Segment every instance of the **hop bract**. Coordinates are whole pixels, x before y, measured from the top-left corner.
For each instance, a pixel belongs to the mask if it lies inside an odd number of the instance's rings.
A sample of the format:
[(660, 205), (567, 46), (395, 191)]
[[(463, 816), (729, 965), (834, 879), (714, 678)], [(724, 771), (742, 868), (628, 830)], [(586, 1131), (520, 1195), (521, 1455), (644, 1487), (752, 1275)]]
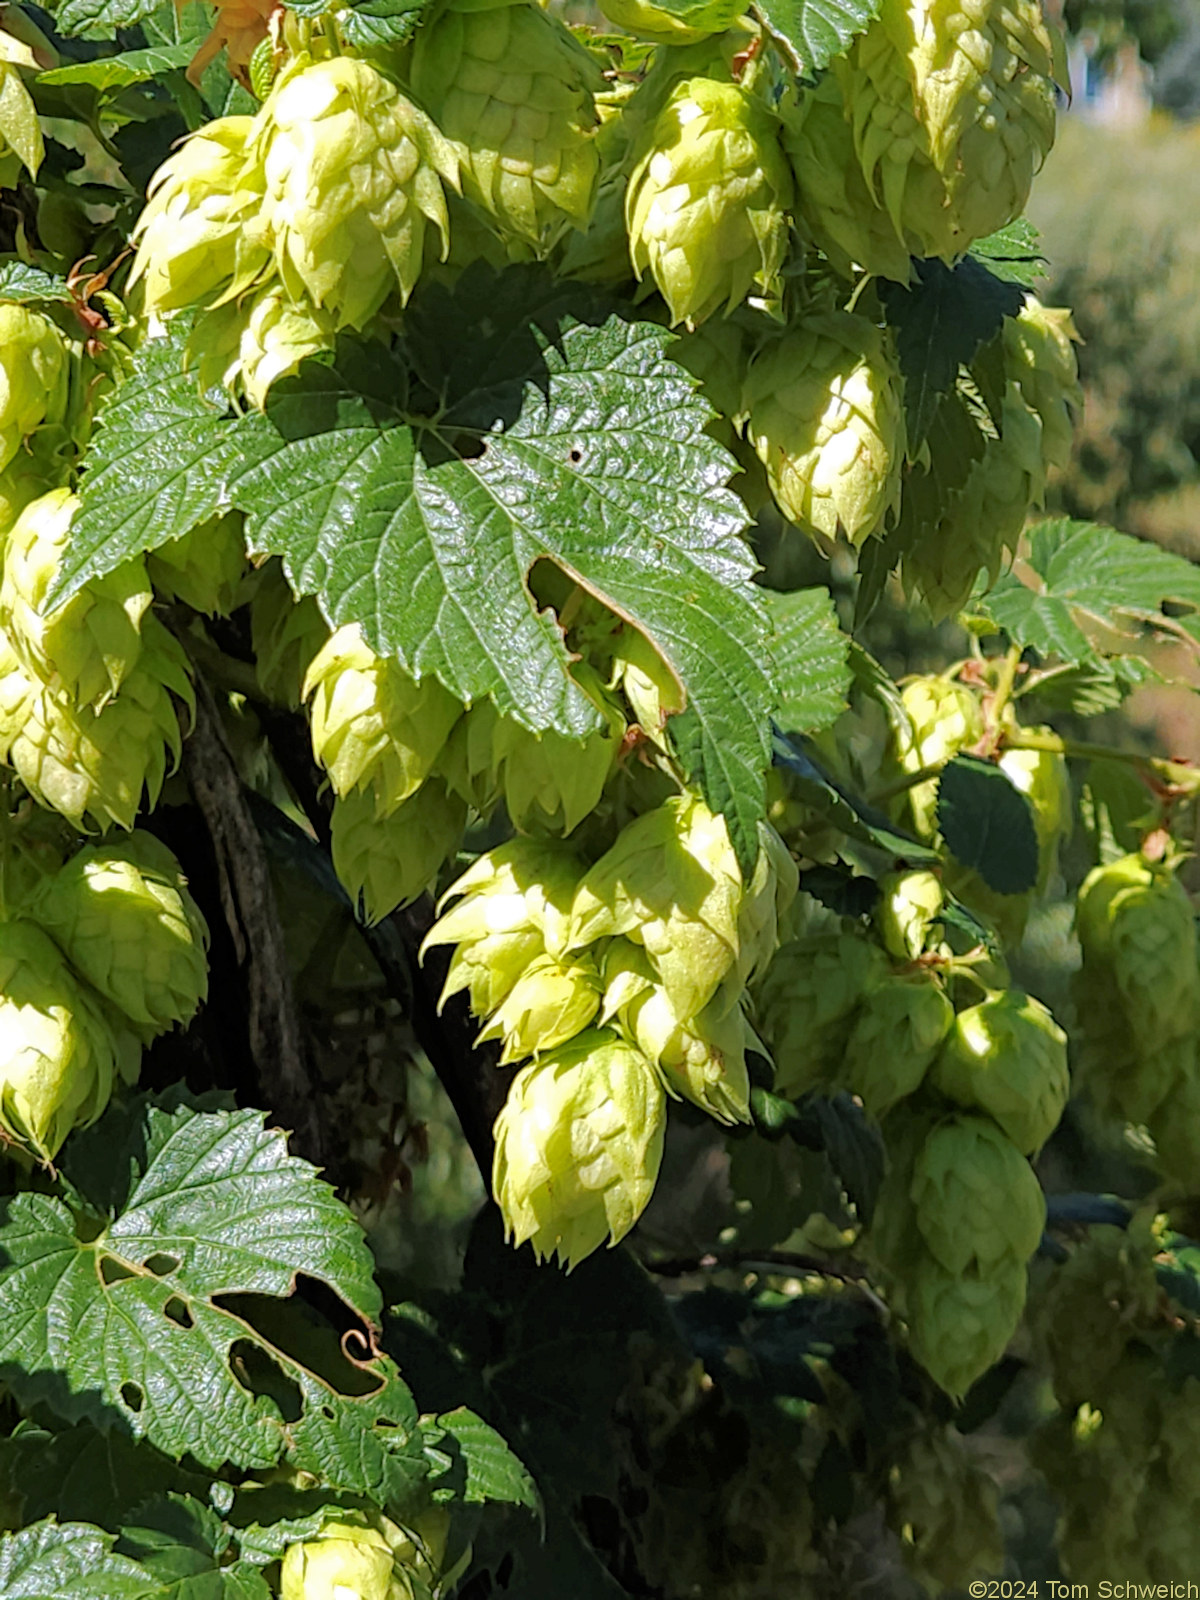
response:
[(748, 370), (744, 399), (749, 412), (748, 433), (765, 468), (773, 494), (787, 517), (810, 536), (833, 540), (840, 533), (857, 545), (878, 530), (898, 499), (904, 448), (904, 428), (899, 371), (882, 331), (866, 319), (849, 312), (832, 312), (805, 318), (761, 353)]
[(466, 823), (467, 807), (436, 778), (429, 778), (410, 797), (394, 807), (382, 804), (374, 789), (355, 789), (335, 799), (331, 821), (332, 858), (337, 875), (355, 903), (361, 898), (368, 923), (376, 923), (398, 907), (412, 902), (432, 885), (443, 865), (458, 849)]
[(46, 420), (59, 420), (65, 407), (68, 387), (68, 361), (65, 341), (56, 327), (46, 317), (24, 305), (0, 302), (0, 471), (13, 460), (25, 439)]
[(442, 1006), (454, 994), (466, 989), (475, 1016), (488, 1017), (498, 1008), (534, 959), (545, 953), (564, 954), (574, 892), (584, 870), (584, 862), (566, 847), (553, 842), (515, 839), (480, 856), (443, 896), (442, 905), (457, 897), (458, 903), (442, 914), (426, 937), (421, 950), (450, 942), (456, 945), (441, 998)]
[(723, 32), (735, 22), (742, 9), (739, 0), (697, 0), (676, 10), (669, 10), (654, 4), (652, 0), (605, 0), (601, 9), (605, 16), (619, 28), (655, 42), (679, 45), (697, 42), (713, 34)]
[(934, 1069), (933, 1081), (938, 1090), (960, 1105), (986, 1111), (1026, 1156), (1040, 1149), (1060, 1119), (1069, 1094), (1067, 1037), (1045, 1006), (1019, 989), (1009, 989), (959, 1013)]
[(441, 234), (443, 256), (448, 246), (448, 222), (442, 176), (454, 182), (456, 166), (453, 154), (429, 119), (376, 67), (363, 60), (340, 56), (322, 61), (299, 60), (280, 76), (257, 118), (252, 157), (261, 167), (266, 190), (259, 230), (271, 246), (275, 267), (292, 300), (330, 311), (338, 327), (362, 327), (395, 288), (406, 301), (420, 273), (429, 223)]
[(911, 255), (955, 260), (973, 241), (1006, 225), (1022, 212), (1034, 176), (1054, 140), (1056, 82), (1066, 82), (1062, 47), (1035, 0), (975, 0), (957, 9), (947, 0), (886, 0), (879, 17), (832, 66), (850, 118), (859, 162), (869, 186), (889, 214), (898, 237)]
[(503, 228), (536, 246), (547, 247), (567, 226), (584, 227), (592, 211), (600, 160), (592, 134), (597, 121), (593, 97), (605, 84), (596, 61), (560, 22), (526, 0), (518, 1), (475, 10), (470, 4), (451, 5), (417, 33), (411, 63), (412, 87), (452, 145), (461, 166), (463, 194), (494, 215)]
[(265, 199), (262, 170), (247, 154), (256, 119), (235, 115), (210, 122), (173, 153), (150, 181), (147, 203), (132, 234), (137, 251), (130, 276), (131, 285), (143, 279), (146, 310), (160, 314), (237, 296), (264, 274), (270, 261), (267, 243), (255, 226)]
[(72, 1128), (93, 1121), (108, 1103), (116, 1074), (136, 1072), (137, 1052), (130, 1058), (93, 999), (73, 975), (52, 940), (36, 925), (20, 919), (0, 922), (0, 1125), (14, 1139), (28, 1144), (43, 1160), (51, 1161)]
[(304, 696), (311, 701), (311, 726), (314, 755), (326, 770), (336, 794), (343, 799), (354, 790), (372, 788), (381, 817), (412, 796), (430, 772), (455, 722), (463, 714), (462, 704), (430, 676), (418, 683), (396, 660), (376, 655), (367, 645), (356, 623), (336, 631), (313, 659), (305, 679)]
[(492, 1188), (503, 1215), (507, 1232), (516, 1246), (530, 1240), (539, 1259), (555, 1256), (571, 1268), (606, 1241), (615, 1245), (632, 1228), (652, 1196), (661, 1159), (665, 1117), (664, 1091), (654, 1070), (641, 1052), (609, 1030), (593, 1030), (520, 1070), (494, 1126), (496, 1142)]
[(910, 1189), (918, 1228), (930, 1251), (945, 1270), (958, 1276), (973, 1271), (987, 1276), (1007, 1261), (1025, 1263), (1036, 1249), (1045, 1225), (1045, 1201), (1034, 1173), (1018, 1149), (996, 1125), (981, 1117), (960, 1116), (934, 1127), (917, 1155)]
[(792, 195), (792, 175), (780, 147), (777, 118), (762, 102), (736, 84), (696, 76), (678, 85), (637, 145), (625, 203), (633, 268), (640, 279), (648, 270), (668, 305), (672, 322), (692, 325), (721, 310), (731, 310), (756, 288), (767, 293), (782, 264), (787, 244), (787, 211)]
[(125, 839), (80, 851), (41, 886), (30, 911), (63, 951), (74, 968), (127, 1017), (144, 1041), (190, 1020), (207, 993), (207, 928), (172, 853), (149, 833), (135, 832)]
[(67, 546), (70, 525), (79, 502), (68, 489), (56, 489), (27, 506), (10, 531), (4, 548), (3, 577), (0, 581), (0, 621), (15, 652), (29, 670), (47, 684), (65, 689), (79, 705), (100, 706), (118, 691), (141, 656), (143, 624), (156, 631), (160, 626), (145, 614), (154, 599), (142, 561), (130, 561), (93, 582), (47, 616), (43, 606)]
[(624, 935), (643, 945), (677, 1012), (684, 1017), (695, 1016), (709, 1001), (739, 955), (738, 919), (742, 890), (740, 873), (723, 817), (712, 814), (700, 799), (682, 795), (641, 816), (624, 828), (613, 846), (585, 875), (576, 893), (569, 939), (575, 949), (605, 936)]

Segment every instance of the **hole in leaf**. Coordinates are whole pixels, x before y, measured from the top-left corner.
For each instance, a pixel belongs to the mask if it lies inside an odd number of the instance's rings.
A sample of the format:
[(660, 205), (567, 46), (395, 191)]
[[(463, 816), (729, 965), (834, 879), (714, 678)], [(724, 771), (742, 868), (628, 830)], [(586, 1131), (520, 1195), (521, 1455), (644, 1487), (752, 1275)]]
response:
[(136, 1276), (135, 1272), (123, 1262), (112, 1256), (101, 1254), (98, 1259), (98, 1270), (102, 1283), (107, 1287), (126, 1279)]
[(579, 464), (583, 458), (583, 454), (579, 447), (573, 447), (569, 453), (569, 459), (572, 464)]
[(178, 1257), (163, 1253), (156, 1253), (147, 1258), (144, 1264), (145, 1270), (156, 1277), (162, 1277), (177, 1271), (181, 1263)]
[(131, 1382), (126, 1382), (121, 1386), (120, 1393), (122, 1400), (131, 1411), (137, 1413), (141, 1411), (144, 1401), (143, 1392), (139, 1386)]
[(194, 1325), (194, 1319), (186, 1303), (179, 1296), (172, 1296), (163, 1307), (163, 1315), (182, 1329), (191, 1329)]
[(321, 1407), (322, 1415), (329, 1420), (333, 1420), (335, 1415), (334, 1410), (327, 1405)]
[(214, 1304), (252, 1327), (268, 1344), (321, 1378), (340, 1394), (359, 1398), (380, 1388), (379, 1376), (348, 1361), (342, 1347), (342, 1336), (351, 1329), (358, 1330), (365, 1341), (369, 1330), (336, 1295), (315, 1280), (302, 1275), (297, 1279), (297, 1292), (287, 1298), (245, 1293), (234, 1293), (214, 1296)]
[(239, 1339), (231, 1346), (228, 1358), (231, 1371), (236, 1381), (252, 1395), (266, 1396), (273, 1400), (285, 1422), (292, 1423), (299, 1421), (303, 1413), (303, 1400), (300, 1388), (283, 1370), (267, 1351), (249, 1339)]

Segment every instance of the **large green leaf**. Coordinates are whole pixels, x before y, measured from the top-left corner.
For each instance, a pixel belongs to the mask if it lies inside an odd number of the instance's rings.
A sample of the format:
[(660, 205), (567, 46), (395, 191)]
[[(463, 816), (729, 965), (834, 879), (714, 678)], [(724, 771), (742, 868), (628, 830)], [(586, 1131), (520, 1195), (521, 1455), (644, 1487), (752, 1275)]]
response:
[(300, 1273), (324, 1283), (369, 1325), (381, 1310), (369, 1253), (357, 1224), (312, 1167), (287, 1153), (284, 1137), (254, 1111), (167, 1109), (143, 1100), (113, 1110), (69, 1151), (63, 1166), (70, 1206), (52, 1195), (22, 1194), (5, 1202), (0, 1223), (0, 1257), (6, 1296), (0, 1304), (0, 1374), (26, 1403), (43, 1402), (61, 1416), (144, 1437), (174, 1458), (187, 1454), (213, 1470), (228, 1460), (247, 1468), (271, 1467), (282, 1457), (340, 1487), (360, 1492), (403, 1493), (424, 1471), (412, 1397), (388, 1362), (344, 1363), (346, 1393), (327, 1374), (331, 1365), (308, 1321), (288, 1302)]
[(848, 663), (851, 640), (839, 627), (835, 606), (827, 589), (815, 588), (785, 594), (763, 593), (773, 626), (771, 647), (780, 695), (775, 714), (778, 722), (787, 729), (807, 733), (818, 732), (834, 723), (847, 705), (846, 695), (854, 675)]
[(89, 456), (82, 503), (55, 598), (231, 504), (243, 508), (253, 549), (282, 556), (295, 590), (317, 595), (331, 623), (360, 622), (371, 645), (419, 675), (432, 673), (465, 702), (487, 696), (531, 729), (581, 737), (596, 724), (597, 711), (573, 682), (557, 621), (532, 601), (527, 579), (537, 561), (551, 561), (647, 633), (684, 686), (689, 710), (672, 724), (680, 756), (714, 808), (725, 812), (741, 858), (756, 854), (772, 690), (765, 670), (766, 632), (739, 500), (726, 486), (735, 463), (703, 430), (711, 415), (689, 376), (667, 357), (672, 336), (656, 324), (632, 323), (596, 310), (587, 296), (570, 301), (541, 272), (517, 269), (499, 277), (482, 270), (464, 276), (457, 297), (436, 289), (413, 301), (405, 351), (345, 342), (330, 364), (313, 363), (273, 392), (266, 414), (225, 419), (181, 372), (178, 340), (144, 352), (134, 375), (110, 403)]
[(1038, 844), (1030, 802), (999, 766), (971, 756), (957, 756), (946, 765), (940, 776), (938, 790), (938, 824), (946, 845), (961, 864), (978, 872), (990, 889), (1002, 894), (1022, 894), (1034, 888), (1038, 873)]
[(999, 331), (1005, 317), (1016, 316), (1025, 300), (1025, 288), (997, 275), (971, 256), (951, 268), (935, 259), (917, 262), (915, 280), (910, 287), (888, 282), (880, 289), (887, 319), (895, 331), (897, 351), (904, 377), (905, 403), (910, 450), (924, 439), (940, 403), (955, 385), (960, 367), (970, 363), (979, 349)]
[(124, 1528), (119, 1541), (119, 1550), (138, 1561), (160, 1586), (153, 1593), (165, 1600), (271, 1600), (272, 1592), (256, 1567), (243, 1560), (228, 1560), (232, 1536), (214, 1511), (194, 1498), (169, 1494), (156, 1497), (139, 1508)]
[(72, 296), (63, 278), (19, 260), (9, 260), (0, 265), (0, 299), (27, 303), (51, 301), (69, 304)]
[(55, 85), (85, 85), (100, 91), (111, 90), (154, 79), (179, 68), (187, 66), (195, 50), (193, 45), (187, 43), (164, 47), (154, 47), (98, 57), (90, 61), (73, 63), (41, 73), (38, 82)]
[(542, 1503), (532, 1476), (496, 1430), (470, 1409), (463, 1406), (422, 1423), (422, 1429), (435, 1471), (432, 1484), (434, 1497), (455, 1498), (469, 1503), (490, 1501), (522, 1505), (537, 1511)]
[(1042, 655), (1072, 662), (1096, 662), (1106, 653), (1086, 631), (1095, 626), (1122, 634), (1121, 654), (1127, 650), (1130, 622), (1165, 628), (1169, 622), (1163, 607), (1169, 602), (1186, 607), (1191, 614), (1182, 620), (1188, 631), (1200, 637), (1200, 567), (1159, 547), (1099, 524), (1056, 518), (1038, 523), (1028, 534), (1028, 548), (988, 593), (972, 600), (972, 609), (991, 619), (1015, 642)]
[(66, 36), (81, 36), (87, 38), (111, 38), (121, 29), (128, 28), (148, 17), (159, 8), (161, 0), (63, 0), (63, 4), (56, 10), (55, 21), (59, 32)]
[(138, 1563), (112, 1552), (113, 1537), (90, 1525), (43, 1521), (0, 1539), (0, 1600), (147, 1600), (158, 1591), (153, 1579)]
[(796, 70), (810, 77), (843, 52), (855, 36), (863, 32), (881, 10), (881, 0), (756, 0), (756, 8), (768, 30), (786, 49)]

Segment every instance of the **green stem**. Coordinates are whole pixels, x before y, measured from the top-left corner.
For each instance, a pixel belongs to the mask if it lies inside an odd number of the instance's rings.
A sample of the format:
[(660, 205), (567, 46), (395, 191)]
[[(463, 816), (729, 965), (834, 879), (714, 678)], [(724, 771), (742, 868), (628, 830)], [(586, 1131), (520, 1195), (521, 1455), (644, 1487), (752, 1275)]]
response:
[(1151, 773), (1163, 783), (1192, 795), (1200, 793), (1200, 768), (1133, 751), (1091, 742), (1064, 738), (1058, 734), (1024, 729), (1013, 729), (1005, 732), (1003, 742), (1005, 748), (1036, 750), (1059, 754), (1069, 759), (1094, 760), (1109, 760), (1137, 766)]
[(881, 806), (897, 796), (940, 775), (946, 764), (946, 759), (904, 774), (888, 784), (871, 792), (868, 797), (869, 803), (874, 806)]
[(1012, 644), (1004, 656), (990, 708), (990, 720), (994, 736), (998, 736), (1004, 713), (1012, 699), (1017, 674), (1023, 652), (1022, 645)]

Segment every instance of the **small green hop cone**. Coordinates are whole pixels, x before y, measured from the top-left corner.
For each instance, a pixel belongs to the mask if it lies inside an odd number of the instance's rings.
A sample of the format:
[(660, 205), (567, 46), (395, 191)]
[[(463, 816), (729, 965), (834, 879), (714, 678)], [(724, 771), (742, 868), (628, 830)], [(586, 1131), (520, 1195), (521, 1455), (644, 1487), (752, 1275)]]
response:
[(1083, 398), (1074, 346), (1080, 341), (1069, 310), (1045, 306), (1030, 294), (1016, 318), (1005, 318), (1002, 335), (1006, 378), (1020, 390), (1022, 399), (1041, 424), (1041, 455), (1044, 470), (1068, 465), (1074, 431), (1073, 417), (1082, 410)]
[(128, 561), (103, 578), (95, 579), (64, 605), (45, 616), (44, 603), (65, 552), (78, 500), (68, 489), (53, 490), (26, 507), (10, 531), (4, 549), (3, 577), (0, 581), (0, 619), (12, 647), (27, 669), (48, 685), (66, 690), (79, 705), (100, 707), (119, 689), (142, 655), (142, 624), (153, 597), (142, 561)]
[(82, 849), (41, 886), (29, 910), (83, 977), (127, 1018), (144, 1042), (191, 1019), (207, 994), (207, 928), (173, 854), (152, 835), (139, 831), (112, 843)]
[(910, 870), (887, 874), (879, 882), (879, 899), (875, 911), (875, 922), (884, 945), (890, 955), (899, 962), (916, 960), (926, 949), (932, 935), (939, 926), (939, 919), (946, 899), (939, 877), (927, 870)]
[(987, 1112), (1024, 1155), (1037, 1152), (1058, 1124), (1070, 1092), (1066, 1035), (1043, 1004), (1018, 989), (1009, 989), (959, 1013), (932, 1072), (933, 1086), (960, 1106)]
[(460, 165), (463, 195), (494, 216), (504, 230), (538, 248), (548, 248), (567, 227), (584, 228), (592, 212), (600, 164), (594, 133), (597, 120), (594, 97), (605, 85), (598, 63), (561, 22), (526, 0), (483, 8), (450, 4), (416, 35), (411, 64), (412, 87), (450, 142)]
[(66, 407), (68, 388), (68, 359), (66, 342), (56, 326), (44, 315), (24, 305), (0, 302), (0, 471), (16, 457), (24, 440), (46, 420), (60, 421)]
[(147, 572), (156, 589), (164, 598), (177, 600), (208, 616), (227, 616), (234, 609), (246, 570), (246, 551), (243, 518), (240, 513), (230, 512), (202, 523), (180, 538), (159, 546), (147, 559)]
[(658, 1075), (642, 1053), (611, 1030), (592, 1030), (519, 1071), (496, 1122), (493, 1191), (514, 1245), (531, 1242), (539, 1260), (555, 1256), (569, 1269), (606, 1242), (614, 1245), (630, 1231), (650, 1200), (658, 1176), (665, 1124), (665, 1097)]
[(846, 1043), (841, 1075), (872, 1116), (881, 1117), (902, 1099), (915, 1092), (933, 1064), (954, 1022), (953, 1008), (933, 974), (890, 975), (868, 990)]
[(269, 251), (256, 225), (264, 200), (263, 176), (247, 148), (256, 124), (250, 116), (233, 116), (212, 121), (182, 144), (159, 169), (149, 184), (149, 198), (132, 234), (137, 248), (129, 285), (142, 281), (147, 312), (162, 314), (238, 296), (268, 269)]
[(278, 561), (272, 561), (261, 571), (251, 606), (251, 639), (255, 655), (257, 676), (264, 693), (279, 704), (294, 708), (302, 704), (304, 683), (310, 665), (330, 636), (330, 630), (313, 595), (296, 598)]
[(1142, 1054), (1192, 1032), (1200, 1015), (1200, 972), (1194, 919), (1189, 897), (1174, 872), (1135, 853), (1093, 869), (1078, 892), (1076, 926), (1083, 952), (1083, 973), (1110, 977)]
[[(899, 739), (896, 755), (902, 772), (915, 773), (942, 765), (980, 739), (985, 728), (978, 698), (966, 687), (944, 678), (919, 678), (903, 687), (901, 698), (910, 719), (910, 730)], [(906, 803), (915, 829), (922, 838), (932, 839), (937, 831), (937, 781), (936, 777), (908, 788)]]
[(679, 84), (636, 144), (626, 200), (626, 217), (633, 267), (639, 278), (649, 272), (668, 306), (672, 325), (685, 321), (690, 327), (721, 311), (731, 311), (752, 292), (769, 293), (783, 262), (787, 244), (787, 210), (792, 198), (792, 176), (780, 144), (777, 118), (763, 103), (738, 85), (698, 76)]
[(52, 1160), (71, 1129), (94, 1120), (107, 1104), (116, 1075), (123, 1070), (121, 1046), (100, 1009), (100, 1003), (88, 995), (46, 933), (29, 921), (17, 919), (0, 922), (0, 1128), (46, 1161)]
[(805, 230), (841, 274), (851, 278), (857, 269), (907, 284), (913, 271), (910, 253), (889, 214), (873, 194), (856, 159), (853, 133), (836, 75), (827, 72), (816, 88), (802, 90), (794, 105), (785, 106), (783, 142), (796, 176), (796, 213)]
[(759, 823), (760, 846), (754, 872), (741, 900), (738, 916), (737, 931), (739, 951), (737, 973), (743, 983), (753, 983), (766, 972), (779, 946), (781, 929), (798, 891), (799, 875), (796, 863), (779, 833), (767, 823)]
[(1017, 1147), (995, 1124), (980, 1116), (959, 1116), (939, 1124), (929, 1133), (914, 1162), (911, 1191), (917, 1226), (931, 1254), (947, 1272), (960, 1276), (972, 1272), (987, 1276), (1014, 1260), (1023, 1266), (1036, 1249), (1045, 1226), (1045, 1201), (1036, 1177)]
[(565, 1044), (588, 1027), (600, 1010), (602, 985), (596, 964), (590, 957), (562, 958), (544, 954), (535, 957), (516, 980), (481, 1033), (478, 1040), (500, 1039), (504, 1042), (500, 1060), (502, 1065), (538, 1056)]
[(463, 712), (462, 704), (430, 676), (417, 683), (396, 660), (378, 656), (368, 647), (357, 623), (338, 629), (321, 648), (308, 668), (303, 693), (311, 703), (312, 752), (327, 772), (335, 793), (343, 799), (356, 790), (372, 789), (383, 817), (413, 795), (430, 773), (454, 725)]
[(739, 955), (738, 917), (742, 898), (741, 876), (724, 821), (693, 796), (679, 796), (642, 815), (623, 829), (613, 847), (586, 873), (576, 893), (570, 935), (571, 948), (579, 948), (599, 939), (623, 934), (644, 947), (678, 1014), (693, 1017), (709, 1003)]
[(296, 371), (304, 360), (335, 346), (338, 323), (335, 313), (312, 305), (307, 299), (296, 303), (278, 281), (271, 279), (252, 293), (222, 304), (197, 320), (188, 343), (188, 360), (196, 369), (200, 383), (206, 387), (223, 387), (231, 396), (243, 395), (256, 409), (263, 410), (270, 387), (278, 380)]
[[(393, 1546), (381, 1528), (350, 1519), (353, 1514), (342, 1514), (347, 1519), (327, 1521), (317, 1538), (288, 1545), (280, 1568), (281, 1600), (413, 1600), (413, 1587), (398, 1563)], [(401, 1530), (379, 1517), (399, 1537)]]
[(874, 943), (853, 933), (836, 931), (811, 935), (783, 944), (758, 987), (755, 1005), (756, 1022), (775, 1060), (777, 1092), (792, 1098), (815, 1088), (829, 1089), (839, 1082), (844, 1055), (858, 1011), (869, 991), (888, 973), (888, 962), (882, 950)]
[(750, 417), (746, 429), (764, 466), (773, 495), (788, 518), (811, 537), (831, 541), (841, 534), (858, 546), (881, 527), (885, 516), (898, 504), (905, 435), (899, 370), (884, 334), (873, 323), (853, 313), (840, 311), (806, 317), (765, 348), (750, 366), (743, 398)]
[(430, 889), (443, 865), (458, 849), (466, 823), (467, 808), (434, 776), (396, 807), (385, 805), (372, 789), (357, 788), (334, 800), (331, 824), (333, 864), (339, 878), (354, 902), (361, 900), (368, 922), (373, 924)]
[(532, 962), (546, 952), (559, 957), (565, 952), (573, 896), (584, 871), (584, 862), (567, 847), (551, 841), (514, 839), (480, 856), (443, 896), (441, 906), (454, 899), (458, 902), (440, 916), (423, 941), (422, 954), (431, 947), (452, 943), (455, 947), (440, 1004), (466, 989), (475, 1016), (488, 1017), (494, 1013)]
[[(1154, 1140), (1159, 1167), (1190, 1195), (1200, 1187), (1200, 1061), (1195, 1038), (1190, 1036), (1157, 1054), (1169, 1058), (1170, 1084), (1163, 1092), (1143, 1093), (1145, 1104), (1158, 1100), (1145, 1115), (1135, 1120), (1145, 1122)], [(1130, 1074), (1136, 1082), (1144, 1078), (1147, 1069), (1140, 1063), (1134, 1063)], [(1142, 1110), (1145, 1106), (1134, 1100), (1133, 1111)]]
[(1017, 1329), (1027, 1294), (1026, 1263), (1008, 1258), (986, 1272), (951, 1273), (931, 1255), (922, 1258), (906, 1286), (905, 1299), (911, 1351), (916, 1359), (951, 1397), (959, 1400), (977, 1379), (1001, 1358)]

